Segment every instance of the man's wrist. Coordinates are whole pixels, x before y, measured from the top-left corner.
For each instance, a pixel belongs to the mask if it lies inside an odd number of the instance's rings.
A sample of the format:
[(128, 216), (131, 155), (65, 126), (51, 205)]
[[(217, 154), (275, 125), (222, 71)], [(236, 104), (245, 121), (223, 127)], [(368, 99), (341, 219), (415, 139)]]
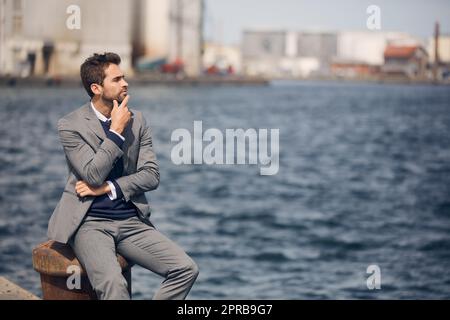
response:
[(110, 129), (111, 130), (112, 130), (117, 133), (121, 135), (124, 130), (124, 128), (121, 128), (113, 126), (113, 124), (111, 124)]
[(116, 200), (117, 198), (117, 193), (114, 185), (113, 182), (112, 182), (108, 180), (108, 181), (105, 182), (108, 184), (108, 189), (109, 189), (107, 193), (106, 193), (110, 200)]
[(119, 133), (112, 129), (109, 129), (110, 132), (112, 132), (119, 137), (121, 137), (119, 138), (123, 141), (125, 141), (125, 139), (122, 135), (122, 134)]
[(125, 140), (120, 134), (114, 132), (113, 130), (109, 129), (110, 130), (106, 133), (106, 137), (111, 140), (120, 148), (122, 147)]
[(104, 182), (102, 186), (102, 194), (106, 194), (110, 192), (111, 192), (111, 190), (110, 185), (106, 182)]

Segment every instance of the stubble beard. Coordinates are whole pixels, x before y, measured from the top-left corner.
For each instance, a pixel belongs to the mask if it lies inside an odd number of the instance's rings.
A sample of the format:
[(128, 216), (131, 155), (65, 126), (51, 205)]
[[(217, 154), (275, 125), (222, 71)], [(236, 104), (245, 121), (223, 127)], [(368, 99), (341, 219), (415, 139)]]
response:
[(108, 106), (112, 108), (113, 106), (113, 101), (116, 100), (120, 106), (121, 102), (122, 104), (123, 98), (119, 95), (115, 97), (110, 97), (103, 95), (101, 98), (103, 103)]

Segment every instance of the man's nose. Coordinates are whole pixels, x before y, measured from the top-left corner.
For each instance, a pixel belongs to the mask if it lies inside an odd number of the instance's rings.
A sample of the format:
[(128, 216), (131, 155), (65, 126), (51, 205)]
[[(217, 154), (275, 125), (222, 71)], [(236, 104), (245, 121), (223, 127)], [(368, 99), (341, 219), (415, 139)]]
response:
[(123, 79), (121, 85), (123, 87), (128, 87), (128, 83)]

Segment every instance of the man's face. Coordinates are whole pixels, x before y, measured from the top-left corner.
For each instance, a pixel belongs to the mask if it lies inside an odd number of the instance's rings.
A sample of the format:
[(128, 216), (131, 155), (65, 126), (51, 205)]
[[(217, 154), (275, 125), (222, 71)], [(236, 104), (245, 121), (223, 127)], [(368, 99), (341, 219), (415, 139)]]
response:
[(124, 74), (118, 65), (114, 64), (110, 64), (105, 71), (105, 78), (103, 82), (103, 88), (102, 99), (106, 102), (111, 105), (113, 104), (113, 100), (117, 100), (119, 104), (121, 103), (128, 93), (128, 84), (125, 80)]

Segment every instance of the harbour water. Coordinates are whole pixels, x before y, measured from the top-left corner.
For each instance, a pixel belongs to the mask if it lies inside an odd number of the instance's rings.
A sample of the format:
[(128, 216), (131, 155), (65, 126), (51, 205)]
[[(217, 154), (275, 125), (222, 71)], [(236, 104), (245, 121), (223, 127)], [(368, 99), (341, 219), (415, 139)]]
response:
[[(143, 112), (153, 131), (154, 147), (160, 164), (161, 182), (159, 189), (147, 194), (153, 208), (152, 221), (162, 231), (183, 247), (196, 260), (201, 273), (188, 298), (195, 299), (423, 299), (450, 298), (450, 89), (442, 86), (357, 84), (330, 82), (276, 82), (267, 87), (174, 87), (154, 86), (130, 88), (130, 106)], [(67, 172), (64, 156), (57, 136), (56, 125), (58, 119), (87, 101), (87, 96), (81, 88), (0, 88), (0, 274), (40, 296), (39, 276), (32, 268), (31, 249), (46, 238), (47, 222), (62, 192)], [(274, 176), (261, 176), (256, 165), (174, 165), (171, 160), (171, 133), (178, 128), (192, 129), (195, 120), (202, 120), (204, 128), (266, 128), (280, 129), (280, 171)], [(138, 266), (133, 269), (134, 299), (150, 299), (162, 278)], [(369, 290), (366, 283), (368, 265), (378, 265), (381, 271), (381, 290)]]

